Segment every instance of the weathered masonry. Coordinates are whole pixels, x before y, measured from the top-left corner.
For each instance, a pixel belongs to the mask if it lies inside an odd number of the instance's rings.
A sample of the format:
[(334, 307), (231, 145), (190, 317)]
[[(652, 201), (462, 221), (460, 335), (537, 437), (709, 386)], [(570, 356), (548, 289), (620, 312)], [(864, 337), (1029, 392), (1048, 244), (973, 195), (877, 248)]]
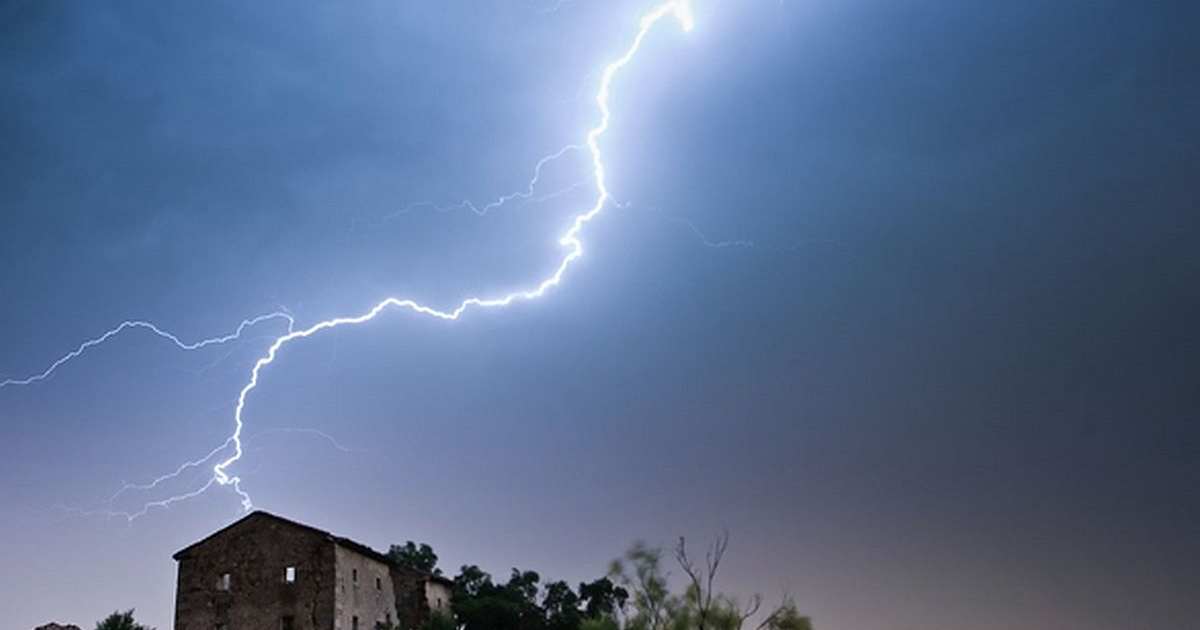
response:
[(385, 556), (363, 544), (259, 510), (174, 554), (178, 567), (175, 619), (175, 630), (375, 630), (377, 624), (408, 629), (418, 628), (432, 613), (450, 614), (451, 582), (444, 578), (390, 565)]

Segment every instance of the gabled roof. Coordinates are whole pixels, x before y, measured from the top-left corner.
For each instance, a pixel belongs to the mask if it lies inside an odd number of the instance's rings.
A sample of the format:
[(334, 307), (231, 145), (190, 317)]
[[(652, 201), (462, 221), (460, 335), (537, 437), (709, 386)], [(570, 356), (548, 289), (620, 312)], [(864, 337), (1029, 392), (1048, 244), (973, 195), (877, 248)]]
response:
[(287, 519), (264, 511), (258, 510), (194, 543), (173, 554), (173, 558), (178, 561), (190, 552), (195, 549), (236, 527), (252, 519), (269, 519), (285, 525), (321, 536), (338, 545), (386, 564), (390, 564), (387, 556), (375, 550), (368, 546), (350, 539), (334, 535), (327, 531), (308, 525)]

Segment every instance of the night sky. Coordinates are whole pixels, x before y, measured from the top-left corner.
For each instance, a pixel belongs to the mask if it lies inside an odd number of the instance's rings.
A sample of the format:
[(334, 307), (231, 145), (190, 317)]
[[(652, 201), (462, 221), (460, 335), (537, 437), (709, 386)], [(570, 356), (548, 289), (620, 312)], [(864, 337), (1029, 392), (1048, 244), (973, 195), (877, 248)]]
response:
[[(1188, 630), (1200, 620), (1200, 144), (1200, 8), (1195, 2), (880, 0), (696, 0), (692, 33), (664, 23), (612, 86), (613, 125), (602, 141), (615, 203), (583, 233), (587, 254), (545, 298), (443, 322), (399, 311), (286, 346), (247, 402), (246, 456), (233, 467), (256, 506), (381, 548), (410, 539), (432, 543), (449, 573), (470, 562), (503, 577), (514, 565), (573, 582), (595, 578), (636, 539), (669, 545), (681, 534), (698, 544), (727, 527), (733, 540), (719, 587), (738, 595), (791, 593), (820, 630)], [(586, 154), (575, 152), (547, 165), (533, 199), (479, 215), (458, 206), (525, 189), (535, 163), (595, 126), (598, 72), (627, 46), (651, 0), (497, 1), (13, 0), (0, 4), (0, 377), (24, 378), (126, 319), (147, 319), (189, 341), (229, 333), (245, 318), (288, 308), (299, 326), (363, 311), (390, 294), (449, 308), (468, 295), (504, 293), (545, 277), (564, 253), (556, 239), (593, 197)], [(0, 605), (6, 629), (57, 621), (88, 627), (113, 609), (136, 607), (140, 621), (170, 629), (176, 568), (170, 554), (244, 514), (236, 494), (223, 486), (132, 521), (107, 515), (202, 487), (212, 471), (200, 466), (153, 490), (112, 496), (124, 483), (146, 483), (221, 444), (230, 433), (238, 390), (284, 324), (260, 323), (235, 342), (187, 353), (141, 329), (121, 333), (35, 385), (0, 387)]]

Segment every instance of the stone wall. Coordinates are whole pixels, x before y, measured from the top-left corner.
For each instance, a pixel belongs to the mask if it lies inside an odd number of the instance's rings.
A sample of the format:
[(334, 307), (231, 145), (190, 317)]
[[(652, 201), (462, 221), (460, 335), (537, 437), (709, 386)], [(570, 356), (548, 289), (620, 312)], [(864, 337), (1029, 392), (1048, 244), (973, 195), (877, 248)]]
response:
[(378, 560), (339, 546), (335, 550), (337, 597), (334, 624), (334, 630), (355, 630), (354, 619), (358, 619), (357, 630), (374, 630), (376, 623), (381, 622), (391, 625), (398, 618), (395, 604), (394, 587), (388, 565)]
[(405, 630), (412, 630), (420, 627), (429, 612), (423, 596), (423, 589), (424, 577), (419, 572), (394, 566), (392, 570), (392, 577), (395, 590), (395, 599), (397, 603), (400, 627)]
[(429, 580), (425, 582), (425, 591), (424, 593), (428, 608), (431, 613), (436, 613), (448, 616), (452, 615), (451, 600), (453, 592), (451, 586), (442, 582), (433, 580)]
[[(233, 630), (286, 629), (290, 622), (292, 630), (334, 630), (335, 543), (326, 535), (265, 516), (258, 518), (252, 515), (179, 554), (175, 630)], [(287, 582), (288, 567), (294, 568), (294, 581)], [(224, 575), (228, 575), (228, 590), (223, 589)], [(364, 625), (360, 630), (374, 630)]]

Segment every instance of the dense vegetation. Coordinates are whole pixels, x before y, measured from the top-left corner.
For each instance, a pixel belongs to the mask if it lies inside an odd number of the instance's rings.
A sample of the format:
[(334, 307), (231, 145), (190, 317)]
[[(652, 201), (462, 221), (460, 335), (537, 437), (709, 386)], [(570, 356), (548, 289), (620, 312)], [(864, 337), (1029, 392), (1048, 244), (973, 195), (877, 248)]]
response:
[[(667, 549), (637, 543), (612, 565), (607, 575), (574, 588), (563, 580), (543, 583), (538, 572), (513, 569), (507, 581), (499, 582), (475, 565), (464, 565), (454, 580), (453, 602), (454, 620), (435, 615), (424, 630), (746, 630), (813, 630), (810, 619), (800, 615), (792, 599), (786, 596), (773, 609), (763, 610), (763, 599), (757, 595), (744, 602), (715, 590), (715, 582), (730, 538), (723, 534), (708, 547), (702, 560), (693, 556), (682, 538), (670, 552), (674, 567), (681, 571), (682, 592), (672, 591), (665, 559)], [(389, 557), (398, 564), (441, 575), (434, 551), (429, 545), (410, 542), (390, 548)]]

